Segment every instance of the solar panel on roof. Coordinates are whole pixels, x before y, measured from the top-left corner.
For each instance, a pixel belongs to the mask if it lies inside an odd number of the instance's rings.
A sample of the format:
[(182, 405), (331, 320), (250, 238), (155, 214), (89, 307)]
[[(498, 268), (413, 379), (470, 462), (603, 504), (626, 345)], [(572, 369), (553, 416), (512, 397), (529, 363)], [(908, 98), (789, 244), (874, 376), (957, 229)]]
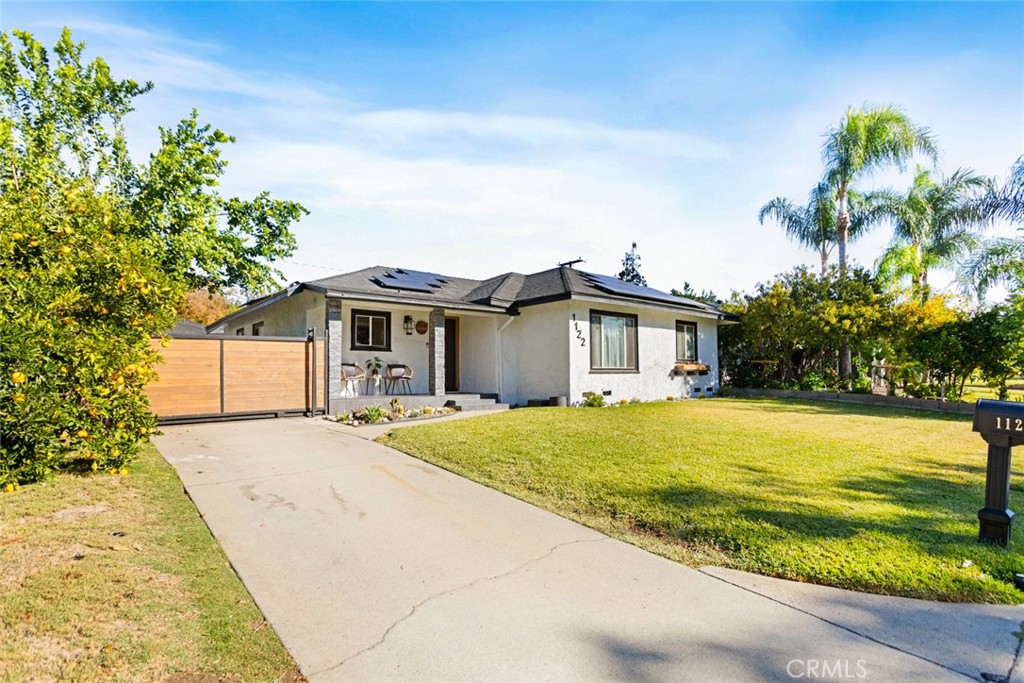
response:
[(442, 276), (431, 273), (401, 269), (386, 271), (382, 276), (375, 276), (371, 279), (379, 286), (387, 288), (431, 293), (448, 283)]
[(661, 301), (676, 304), (686, 304), (700, 306), (697, 302), (648, 287), (626, 282), (613, 277), (582, 272), (580, 273), (593, 286), (609, 293), (638, 298)]

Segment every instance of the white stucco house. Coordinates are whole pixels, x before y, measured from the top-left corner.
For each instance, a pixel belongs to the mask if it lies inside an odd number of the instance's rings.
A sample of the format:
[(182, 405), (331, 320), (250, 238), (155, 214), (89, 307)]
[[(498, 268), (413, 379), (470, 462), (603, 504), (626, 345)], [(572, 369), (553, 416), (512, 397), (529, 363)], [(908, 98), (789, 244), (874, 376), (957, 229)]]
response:
[(212, 334), (305, 337), (310, 329), (325, 337), (327, 346), (325, 376), (330, 413), (336, 411), (363, 388), (342, 381), (341, 364), (352, 363), (365, 367), (368, 359), (378, 356), (384, 363), (406, 364), (414, 370), (410, 388), (414, 394), (436, 397), (454, 393), (481, 394), (515, 406), (563, 397), (573, 404), (591, 393), (601, 393), (610, 401), (713, 395), (718, 389), (718, 327), (736, 319), (714, 306), (564, 266), (532, 274), (507, 273), (482, 281), (397, 268), (375, 267), (307, 282), (296, 282), (279, 292), (247, 303), (243, 308), (206, 328)]

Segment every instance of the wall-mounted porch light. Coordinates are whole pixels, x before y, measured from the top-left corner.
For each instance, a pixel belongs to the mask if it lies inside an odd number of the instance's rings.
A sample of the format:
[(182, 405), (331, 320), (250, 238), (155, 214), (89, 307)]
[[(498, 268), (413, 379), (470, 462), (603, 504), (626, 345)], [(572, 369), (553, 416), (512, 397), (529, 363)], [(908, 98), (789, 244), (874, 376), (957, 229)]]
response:
[(409, 315), (405, 315), (403, 321), (403, 329), (407, 335), (413, 335), (413, 318)]

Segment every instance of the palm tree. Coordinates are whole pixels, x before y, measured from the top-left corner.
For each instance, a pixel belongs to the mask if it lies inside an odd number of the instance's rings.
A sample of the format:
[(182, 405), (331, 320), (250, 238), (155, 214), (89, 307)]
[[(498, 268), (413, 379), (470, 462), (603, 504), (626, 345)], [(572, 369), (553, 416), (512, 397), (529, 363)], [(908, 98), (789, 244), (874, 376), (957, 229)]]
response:
[[(925, 154), (933, 159), (937, 158), (937, 149), (928, 128), (916, 126), (898, 107), (887, 105), (878, 107), (849, 108), (838, 126), (828, 130), (823, 148), (826, 181), (835, 189), (837, 201), (836, 230), (840, 273), (845, 275), (847, 263), (846, 249), (850, 234), (849, 194), (851, 186), (860, 177), (892, 164), (903, 171), (906, 162), (916, 151)], [(852, 375), (852, 358), (848, 342), (844, 340), (840, 353), (840, 377), (848, 383)]]
[(846, 249), (850, 234), (849, 194), (852, 184), (859, 178), (887, 166), (895, 166), (903, 171), (907, 162), (917, 151), (933, 159), (937, 159), (937, 149), (928, 128), (915, 125), (903, 111), (892, 105), (876, 107), (849, 108), (839, 125), (828, 130), (823, 148), (826, 181), (835, 189), (837, 205), (836, 227), (839, 267), (844, 272), (847, 264)]
[(877, 192), (877, 212), (891, 219), (894, 226), (894, 238), (888, 249), (876, 263), (876, 269), (881, 280), (894, 283), (909, 277), (913, 294), (926, 300), (928, 295), (928, 273), (931, 268), (952, 266), (956, 260), (976, 248), (979, 243), (975, 228), (990, 221), (992, 213), (980, 197), (987, 196), (993, 189), (991, 180), (968, 169), (958, 169), (953, 175), (936, 182), (929, 171), (918, 166), (911, 187), (903, 194), (887, 191)]
[[(980, 300), (993, 285), (1004, 284), (1024, 293), (1024, 226), (1018, 228), (1018, 236), (1014, 238), (995, 238), (985, 241), (959, 268), (959, 279), (966, 291), (976, 293)], [(990, 192), (984, 207), (995, 217), (1018, 223), (1024, 222), (1024, 155), (1017, 159), (1006, 183), (1000, 189)]]
[(822, 276), (826, 274), (830, 252), (836, 241), (834, 201), (831, 190), (826, 183), (820, 183), (810, 192), (809, 203), (805, 206), (798, 206), (786, 198), (776, 197), (762, 206), (758, 214), (759, 223), (764, 224), (766, 218), (771, 218), (780, 224), (788, 237), (802, 246), (818, 250), (820, 258)]
[(1006, 285), (1012, 289), (1024, 292), (1024, 228), (1019, 228), (1018, 238), (994, 238), (985, 242), (981, 248), (972, 253), (965, 263), (960, 266), (958, 278), (967, 292), (976, 293), (979, 299), (983, 299), (989, 288), (998, 285)]
[(991, 193), (990, 207), (996, 217), (1002, 218), (1012, 222), (1024, 222), (1024, 156), (1020, 156), (1015, 163), (1009, 178), (1002, 188)]
[[(787, 199), (780, 197), (774, 198), (761, 207), (757, 218), (762, 225), (768, 217), (781, 225), (788, 237), (803, 246), (819, 251), (822, 277), (827, 273), (829, 257), (837, 241), (836, 220), (836, 196), (832, 188), (823, 181), (811, 190), (807, 206), (799, 206)], [(876, 200), (873, 194), (861, 195), (851, 190), (848, 192), (850, 207), (850, 221), (849, 238), (851, 242), (868, 230), (880, 217), (875, 208)]]

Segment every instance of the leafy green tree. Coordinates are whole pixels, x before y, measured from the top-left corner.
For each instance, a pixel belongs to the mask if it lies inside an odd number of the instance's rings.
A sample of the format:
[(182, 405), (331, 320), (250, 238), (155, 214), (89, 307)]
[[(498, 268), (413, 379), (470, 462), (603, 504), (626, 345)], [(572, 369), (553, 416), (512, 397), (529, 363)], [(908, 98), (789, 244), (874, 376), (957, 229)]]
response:
[(747, 296), (742, 306), (742, 331), (754, 358), (759, 363), (770, 362), (780, 369), (779, 378), (783, 386), (801, 385), (808, 371), (814, 371), (822, 377), (835, 376), (837, 352), (845, 340), (849, 340), (857, 351), (869, 358), (880, 337), (884, 335), (890, 320), (890, 300), (879, 291), (868, 273), (861, 269), (851, 269), (843, 277), (836, 268), (830, 268), (824, 277), (816, 276), (803, 266), (781, 275), (771, 282), (759, 284), (753, 296)]
[(260, 291), (274, 284), (277, 273), (270, 264), (273, 260), (286, 257), (294, 251), (296, 244), (288, 226), (307, 212), (299, 203), (273, 200), (266, 191), (251, 200), (221, 197), (215, 190), (219, 178), (227, 167), (221, 156), (222, 145), (234, 142), (234, 138), (199, 122), (197, 111), (172, 129), (160, 127), (161, 147), (150, 158), (149, 163), (135, 172), (130, 180), (136, 188), (129, 194), (132, 212), (143, 220), (141, 228), (144, 235), (159, 240), (162, 247), (161, 258), (166, 271), (182, 274), (190, 288), (218, 289), (237, 285), (247, 291)]
[[(1015, 295), (1007, 302), (980, 313), (973, 318), (972, 338), (974, 342), (972, 350), (976, 353), (975, 360), (978, 370), (989, 383), (996, 388), (999, 400), (1009, 400), (1008, 380), (1024, 372), (1024, 295)], [(963, 382), (959, 392), (963, 394)]]
[[(835, 190), (837, 203), (836, 230), (840, 273), (845, 273), (847, 266), (846, 252), (850, 234), (849, 193), (857, 180), (884, 167), (893, 166), (903, 170), (907, 161), (916, 153), (925, 154), (934, 160), (937, 156), (937, 149), (929, 130), (916, 124), (900, 109), (891, 105), (881, 106), (856, 108), (850, 107), (838, 125), (827, 130), (823, 149), (823, 158), (825, 165), (825, 181)], [(840, 373), (843, 380), (849, 380), (852, 371), (850, 347), (844, 343), (840, 361)]]
[(214, 290), (226, 285), (267, 286), (273, 272), (267, 261), (288, 253), (294, 243), (287, 225), (304, 211), (301, 206), (261, 195), (252, 201), (221, 198), (214, 189), (224, 168), (218, 147), (231, 138), (198, 124), (194, 113), (172, 133), (163, 130), (161, 147), (145, 165), (135, 165), (128, 156), (122, 119), (132, 111), (132, 100), (153, 86), (113, 78), (103, 59), (83, 62), (84, 44), (74, 42), (67, 28), (50, 53), (28, 33), (19, 31), (0, 36), (0, 289), (4, 343), (0, 352), (0, 487), (37, 480), (73, 460), (90, 469), (123, 473), (139, 444), (156, 426), (143, 391), (158, 358), (149, 340), (172, 327), (186, 292), (198, 281)]
[(977, 371), (996, 385), (1002, 398), (1008, 395), (1007, 380), (1017, 374), (1024, 366), (1024, 318), (1019, 306), (996, 306), (970, 316), (956, 319), (939, 326), (924, 330), (914, 338), (910, 346), (912, 355), (932, 371), (933, 376), (942, 384), (941, 397), (952, 396), (958, 400), (962, 397), (966, 381)]
[(631, 250), (624, 255), (622, 262), (623, 269), (617, 276), (620, 280), (634, 284), (645, 286), (647, 285), (646, 280), (639, 271), (641, 264), (641, 258), (637, 253), (637, 243), (633, 241)]
[(912, 295), (924, 301), (928, 299), (928, 271), (935, 267), (948, 267), (979, 244), (977, 228), (990, 221), (991, 213), (979, 199), (992, 188), (991, 180), (966, 169), (958, 169), (953, 175), (938, 181), (933, 179), (931, 172), (918, 166), (912, 186), (903, 194), (887, 191), (875, 194), (881, 199), (877, 211), (891, 219), (894, 226), (894, 239), (875, 265), (880, 281), (894, 285), (904, 279), (910, 279)]
[(682, 291), (672, 287), (670, 293), (675, 296), (714, 305), (720, 302), (714, 291), (703, 289), (698, 292), (688, 281), (684, 281), (684, 285)]
[[(931, 387), (931, 369), (927, 364), (927, 360), (918, 353), (918, 341), (921, 336), (948, 324), (964, 320), (969, 317), (952, 296), (943, 294), (932, 296), (925, 300), (914, 297), (902, 300), (893, 306), (891, 324), (878, 350), (877, 356), (890, 366), (887, 372), (890, 393), (895, 394), (897, 387), (901, 387), (904, 392), (921, 397), (933, 393)], [(941, 392), (935, 391), (935, 396)]]

